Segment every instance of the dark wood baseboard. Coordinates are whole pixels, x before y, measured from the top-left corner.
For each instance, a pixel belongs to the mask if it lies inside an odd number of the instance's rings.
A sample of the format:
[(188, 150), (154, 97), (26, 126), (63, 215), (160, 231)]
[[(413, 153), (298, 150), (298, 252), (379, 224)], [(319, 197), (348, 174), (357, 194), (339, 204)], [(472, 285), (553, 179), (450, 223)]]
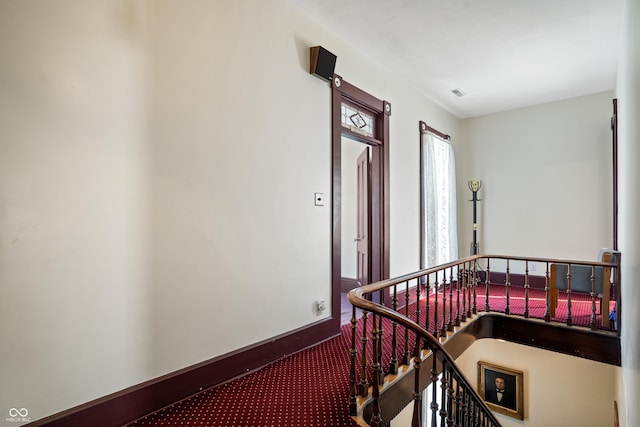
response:
[[(532, 289), (545, 289), (546, 280), (545, 276), (529, 274), (529, 284)], [(490, 274), (490, 282), (493, 284), (506, 284), (506, 273), (502, 272), (492, 272)], [(511, 273), (510, 276), (510, 282), (512, 286), (523, 287), (525, 282), (525, 274)], [(478, 273), (478, 278), (480, 279), (481, 283), (486, 281), (486, 270)]]
[[(532, 289), (545, 289), (546, 280), (545, 276), (537, 276), (529, 274), (529, 284)], [(500, 272), (490, 272), (490, 283), (499, 285), (506, 283), (506, 273)], [(523, 287), (525, 282), (525, 275), (512, 273), (510, 276), (510, 282), (512, 286)], [(402, 308), (406, 306), (406, 293), (405, 289), (398, 289), (397, 299), (398, 301), (398, 308)], [(411, 288), (409, 295), (409, 304), (416, 302), (415, 288)], [(478, 274), (479, 283), (482, 284), (486, 282), (486, 271), (480, 271)], [(455, 288), (457, 282), (454, 279), (453, 283)], [(438, 289), (442, 290), (442, 285), (440, 285)], [(424, 295), (424, 288), (420, 290)]]
[(351, 278), (341, 277), (341, 291), (342, 293), (346, 293), (355, 288), (359, 287), (359, 285), (357, 279)]
[(298, 352), (340, 334), (339, 324), (340, 320), (339, 315), (337, 319), (329, 318), (299, 329), (180, 370), (106, 396), (33, 422), (30, 426), (60, 426), (69, 427), (100, 426), (110, 427), (123, 425), (204, 390), (243, 376), (282, 358)]

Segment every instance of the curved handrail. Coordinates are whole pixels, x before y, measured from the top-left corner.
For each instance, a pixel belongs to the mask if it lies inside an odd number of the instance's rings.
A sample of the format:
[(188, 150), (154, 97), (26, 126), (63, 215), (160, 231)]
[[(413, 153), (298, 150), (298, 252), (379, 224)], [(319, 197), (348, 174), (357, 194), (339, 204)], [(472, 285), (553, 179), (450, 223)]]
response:
[[(377, 313), (394, 321), (401, 325), (406, 327), (412, 330), (419, 335), (424, 335), (423, 339), (427, 340), (431, 346), (446, 353), (446, 351), (435, 337), (423, 328), (405, 316), (382, 305), (368, 300), (362, 296), (364, 287), (351, 290), (347, 295), (348, 301), (353, 305), (364, 310)], [(449, 361), (453, 362), (453, 358)]]
[[(364, 292), (371, 289), (378, 290), (378, 286), (368, 285), (363, 287), (351, 290), (347, 295), (348, 301), (354, 306), (384, 316), (413, 331), (417, 336), (426, 341), (429, 348), (434, 356), (438, 355), (448, 363), (454, 370), (458, 380), (463, 384), (466, 393), (470, 394), (475, 402), (482, 408), (484, 415), (493, 425), (500, 426), (500, 424), (478, 393), (472, 387), (464, 375), (457, 366), (455, 361), (435, 337), (426, 330), (405, 316), (382, 305), (371, 301), (363, 297)], [(417, 278), (412, 275), (407, 275), (411, 278)]]

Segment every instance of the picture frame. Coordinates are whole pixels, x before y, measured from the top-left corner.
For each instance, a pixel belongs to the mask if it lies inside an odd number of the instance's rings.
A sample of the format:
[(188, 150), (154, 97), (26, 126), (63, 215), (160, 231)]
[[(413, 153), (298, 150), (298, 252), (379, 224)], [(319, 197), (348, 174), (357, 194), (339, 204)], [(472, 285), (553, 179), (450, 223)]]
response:
[[(491, 410), (520, 420), (524, 420), (524, 389), (523, 372), (518, 370), (483, 361), (478, 361), (478, 393), (482, 398)], [(503, 392), (498, 394), (499, 386)]]

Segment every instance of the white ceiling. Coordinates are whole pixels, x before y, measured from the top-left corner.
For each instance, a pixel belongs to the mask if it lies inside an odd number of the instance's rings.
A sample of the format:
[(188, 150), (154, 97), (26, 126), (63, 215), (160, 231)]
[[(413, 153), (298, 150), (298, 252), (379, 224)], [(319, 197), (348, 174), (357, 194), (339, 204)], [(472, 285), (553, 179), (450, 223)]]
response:
[[(614, 89), (618, 58), (618, 40), (625, 0), (289, 0), (292, 4), (311, 16), (352, 45), (399, 76), (460, 119)], [(459, 88), (467, 95), (459, 99), (450, 91)], [(322, 46), (330, 51), (332, 46)]]

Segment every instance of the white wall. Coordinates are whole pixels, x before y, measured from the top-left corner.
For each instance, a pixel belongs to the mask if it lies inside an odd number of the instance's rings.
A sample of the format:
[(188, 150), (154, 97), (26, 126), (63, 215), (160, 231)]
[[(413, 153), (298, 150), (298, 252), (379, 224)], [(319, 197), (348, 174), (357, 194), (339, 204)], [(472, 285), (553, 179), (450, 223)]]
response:
[(474, 178), (484, 181), (479, 196), (478, 214), (480, 253), (596, 260), (599, 248), (612, 246), (612, 170), (610, 118), (612, 114), (612, 92), (605, 92), (592, 95), (468, 119), (462, 121), (462, 140), (464, 157), (459, 157), (463, 178), (461, 198), (460, 245), (462, 249), (468, 248), (471, 240), (472, 205), (464, 200), (471, 198), (471, 192), (466, 187), (466, 181)]
[(153, 351), (148, 340), (150, 331), (150, 197), (149, 188), (150, 155), (148, 114), (150, 103), (146, 39), (147, 23), (146, 11), (141, 2), (100, 2), (68, 1), (46, 2), (1, 0), (0, 9), (0, 413), (3, 420), (11, 407), (26, 408), (33, 420), (149, 378)]
[[(284, 2), (165, 2), (158, 3), (154, 36), (154, 202), (154, 330), (157, 374), (168, 372), (308, 324), (319, 319), (313, 304), (318, 297), (330, 301), (330, 202), (323, 207), (314, 207), (313, 192), (330, 193), (330, 91), (328, 85), (308, 73), (309, 46), (321, 44), (338, 56), (336, 73), (377, 97), (391, 101), (394, 109), (391, 121), (392, 243), (392, 272), (407, 272), (417, 268), (417, 199), (418, 167), (394, 167), (394, 158), (411, 157), (418, 149), (417, 118), (431, 116), (453, 127), (458, 121), (413, 91), (394, 76)], [(415, 192), (397, 186), (397, 182), (412, 182)], [(407, 209), (402, 200), (410, 201), (415, 209)], [(234, 325), (230, 328), (216, 328), (219, 324)]]
[(622, 30), (622, 37), (616, 94), (618, 99), (619, 137), (619, 243), (622, 254), (622, 280), (621, 293), (624, 304), (622, 308), (622, 362), (624, 371), (622, 377), (626, 403), (621, 414), (626, 418), (626, 423), (622, 424), (630, 427), (640, 425), (640, 408), (637, 403), (640, 399), (640, 338), (637, 332), (637, 326), (640, 322), (640, 312), (637, 308), (640, 303), (640, 292), (638, 286), (640, 279), (640, 226), (637, 221), (640, 216), (640, 195), (638, 191), (638, 183), (640, 179), (638, 164), (640, 160), (640, 124), (637, 119), (640, 115), (640, 28), (637, 23), (640, 19), (640, 0), (627, 0), (625, 4), (625, 14)]
[(330, 202), (323, 207), (314, 207), (314, 192), (330, 193), (330, 91), (327, 85), (307, 73), (308, 46), (295, 38), (310, 26), (282, 2), (163, 2), (156, 3), (153, 61), (154, 125), (154, 269), (153, 292), (155, 372), (161, 375), (305, 325), (329, 315), (317, 316), (313, 303), (320, 298), (330, 301)]
[(0, 0), (0, 145), (0, 263), (1, 413), (12, 407), (27, 407), (33, 420), (328, 317), (315, 313), (313, 302), (320, 297), (330, 302), (331, 240), (330, 204), (314, 207), (313, 192), (331, 193), (330, 88), (308, 73), (309, 46), (321, 45), (338, 55), (336, 72), (371, 94), (391, 102), (391, 274), (396, 275), (418, 269), (418, 120), (424, 120), (442, 131), (457, 135), (458, 120), (284, 1), (141, 1), (69, 0), (54, 3)]

